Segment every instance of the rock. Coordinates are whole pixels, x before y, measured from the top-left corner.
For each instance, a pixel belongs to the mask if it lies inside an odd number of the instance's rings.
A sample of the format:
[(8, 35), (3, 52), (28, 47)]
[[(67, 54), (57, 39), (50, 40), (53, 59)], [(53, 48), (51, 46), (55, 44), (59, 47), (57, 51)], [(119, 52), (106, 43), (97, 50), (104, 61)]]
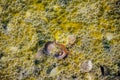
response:
[(76, 41), (76, 36), (74, 35), (69, 35), (67, 38), (67, 45), (71, 45), (75, 43), (74, 42)]
[(108, 41), (112, 40), (114, 36), (113, 35), (112, 33), (106, 33), (106, 35), (105, 36)]
[(80, 68), (82, 72), (87, 72), (91, 71), (93, 66), (91, 65), (93, 65), (91, 60), (87, 60), (89, 61), (86, 61), (82, 63)]
[(58, 75), (60, 72), (59, 68), (57, 67), (56, 67), (52, 69), (50, 73), (50, 77)]

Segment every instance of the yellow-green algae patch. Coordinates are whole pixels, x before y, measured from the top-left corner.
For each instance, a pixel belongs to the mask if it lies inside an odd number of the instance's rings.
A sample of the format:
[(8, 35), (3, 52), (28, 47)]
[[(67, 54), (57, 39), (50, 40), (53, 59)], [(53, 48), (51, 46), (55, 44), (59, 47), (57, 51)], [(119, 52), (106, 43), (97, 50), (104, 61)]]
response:
[[(120, 0), (0, 0), (0, 80), (119, 80), (120, 78), (120, 50), (119, 52), (120, 46), (120, 11), (119, 6), (120, 8)], [(70, 53), (65, 59), (61, 60), (56, 59), (52, 56), (48, 56), (43, 54), (37, 61), (36, 58), (36, 54), (38, 49), (42, 48), (47, 41), (55, 41), (62, 44), (67, 45), (66, 46)], [(87, 60), (91, 60), (93, 65), (92, 71), (85, 73), (80, 71), (80, 65)], [(66, 44), (68, 39), (68, 35), (76, 35), (76, 40), (74, 44), (70, 46)]]

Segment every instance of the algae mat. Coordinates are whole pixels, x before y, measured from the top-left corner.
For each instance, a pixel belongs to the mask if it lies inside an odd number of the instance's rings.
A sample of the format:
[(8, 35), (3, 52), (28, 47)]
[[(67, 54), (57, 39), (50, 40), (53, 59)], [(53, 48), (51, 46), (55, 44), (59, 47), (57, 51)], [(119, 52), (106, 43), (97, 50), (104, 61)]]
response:
[[(0, 80), (120, 80), (120, 0), (0, 0)], [(70, 53), (65, 59), (58, 59), (54, 56), (46, 55), (39, 55), (36, 61), (36, 55), (38, 50), (42, 48), (47, 41), (56, 41), (56, 42), (64, 45)], [(70, 40), (74, 40), (70, 37), (68, 38), (69, 35), (75, 35), (75, 41), (73, 45), (69, 45)], [(88, 67), (84, 69), (84, 62), (87, 63)], [(88, 69), (88, 71), (85, 70)]]

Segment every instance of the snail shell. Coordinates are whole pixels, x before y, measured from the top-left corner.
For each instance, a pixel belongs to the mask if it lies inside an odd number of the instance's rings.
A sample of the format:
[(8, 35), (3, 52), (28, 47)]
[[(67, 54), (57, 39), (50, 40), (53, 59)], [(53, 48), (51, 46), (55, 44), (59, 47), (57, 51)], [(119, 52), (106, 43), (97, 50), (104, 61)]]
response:
[(44, 50), (45, 53), (50, 54), (55, 48), (56, 47), (55, 42), (52, 42), (50, 41), (46, 43), (43, 50)]

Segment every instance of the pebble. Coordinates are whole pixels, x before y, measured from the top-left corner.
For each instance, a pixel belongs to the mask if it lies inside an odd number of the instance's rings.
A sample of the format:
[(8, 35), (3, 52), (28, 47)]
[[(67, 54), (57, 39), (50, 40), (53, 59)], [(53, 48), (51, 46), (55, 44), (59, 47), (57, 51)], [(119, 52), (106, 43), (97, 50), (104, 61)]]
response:
[(92, 69), (93, 65), (91, 60), (87, 60), (89, 61), (86, 61), (82, 63), (80, 68), (82, 72), (90, 72)]

